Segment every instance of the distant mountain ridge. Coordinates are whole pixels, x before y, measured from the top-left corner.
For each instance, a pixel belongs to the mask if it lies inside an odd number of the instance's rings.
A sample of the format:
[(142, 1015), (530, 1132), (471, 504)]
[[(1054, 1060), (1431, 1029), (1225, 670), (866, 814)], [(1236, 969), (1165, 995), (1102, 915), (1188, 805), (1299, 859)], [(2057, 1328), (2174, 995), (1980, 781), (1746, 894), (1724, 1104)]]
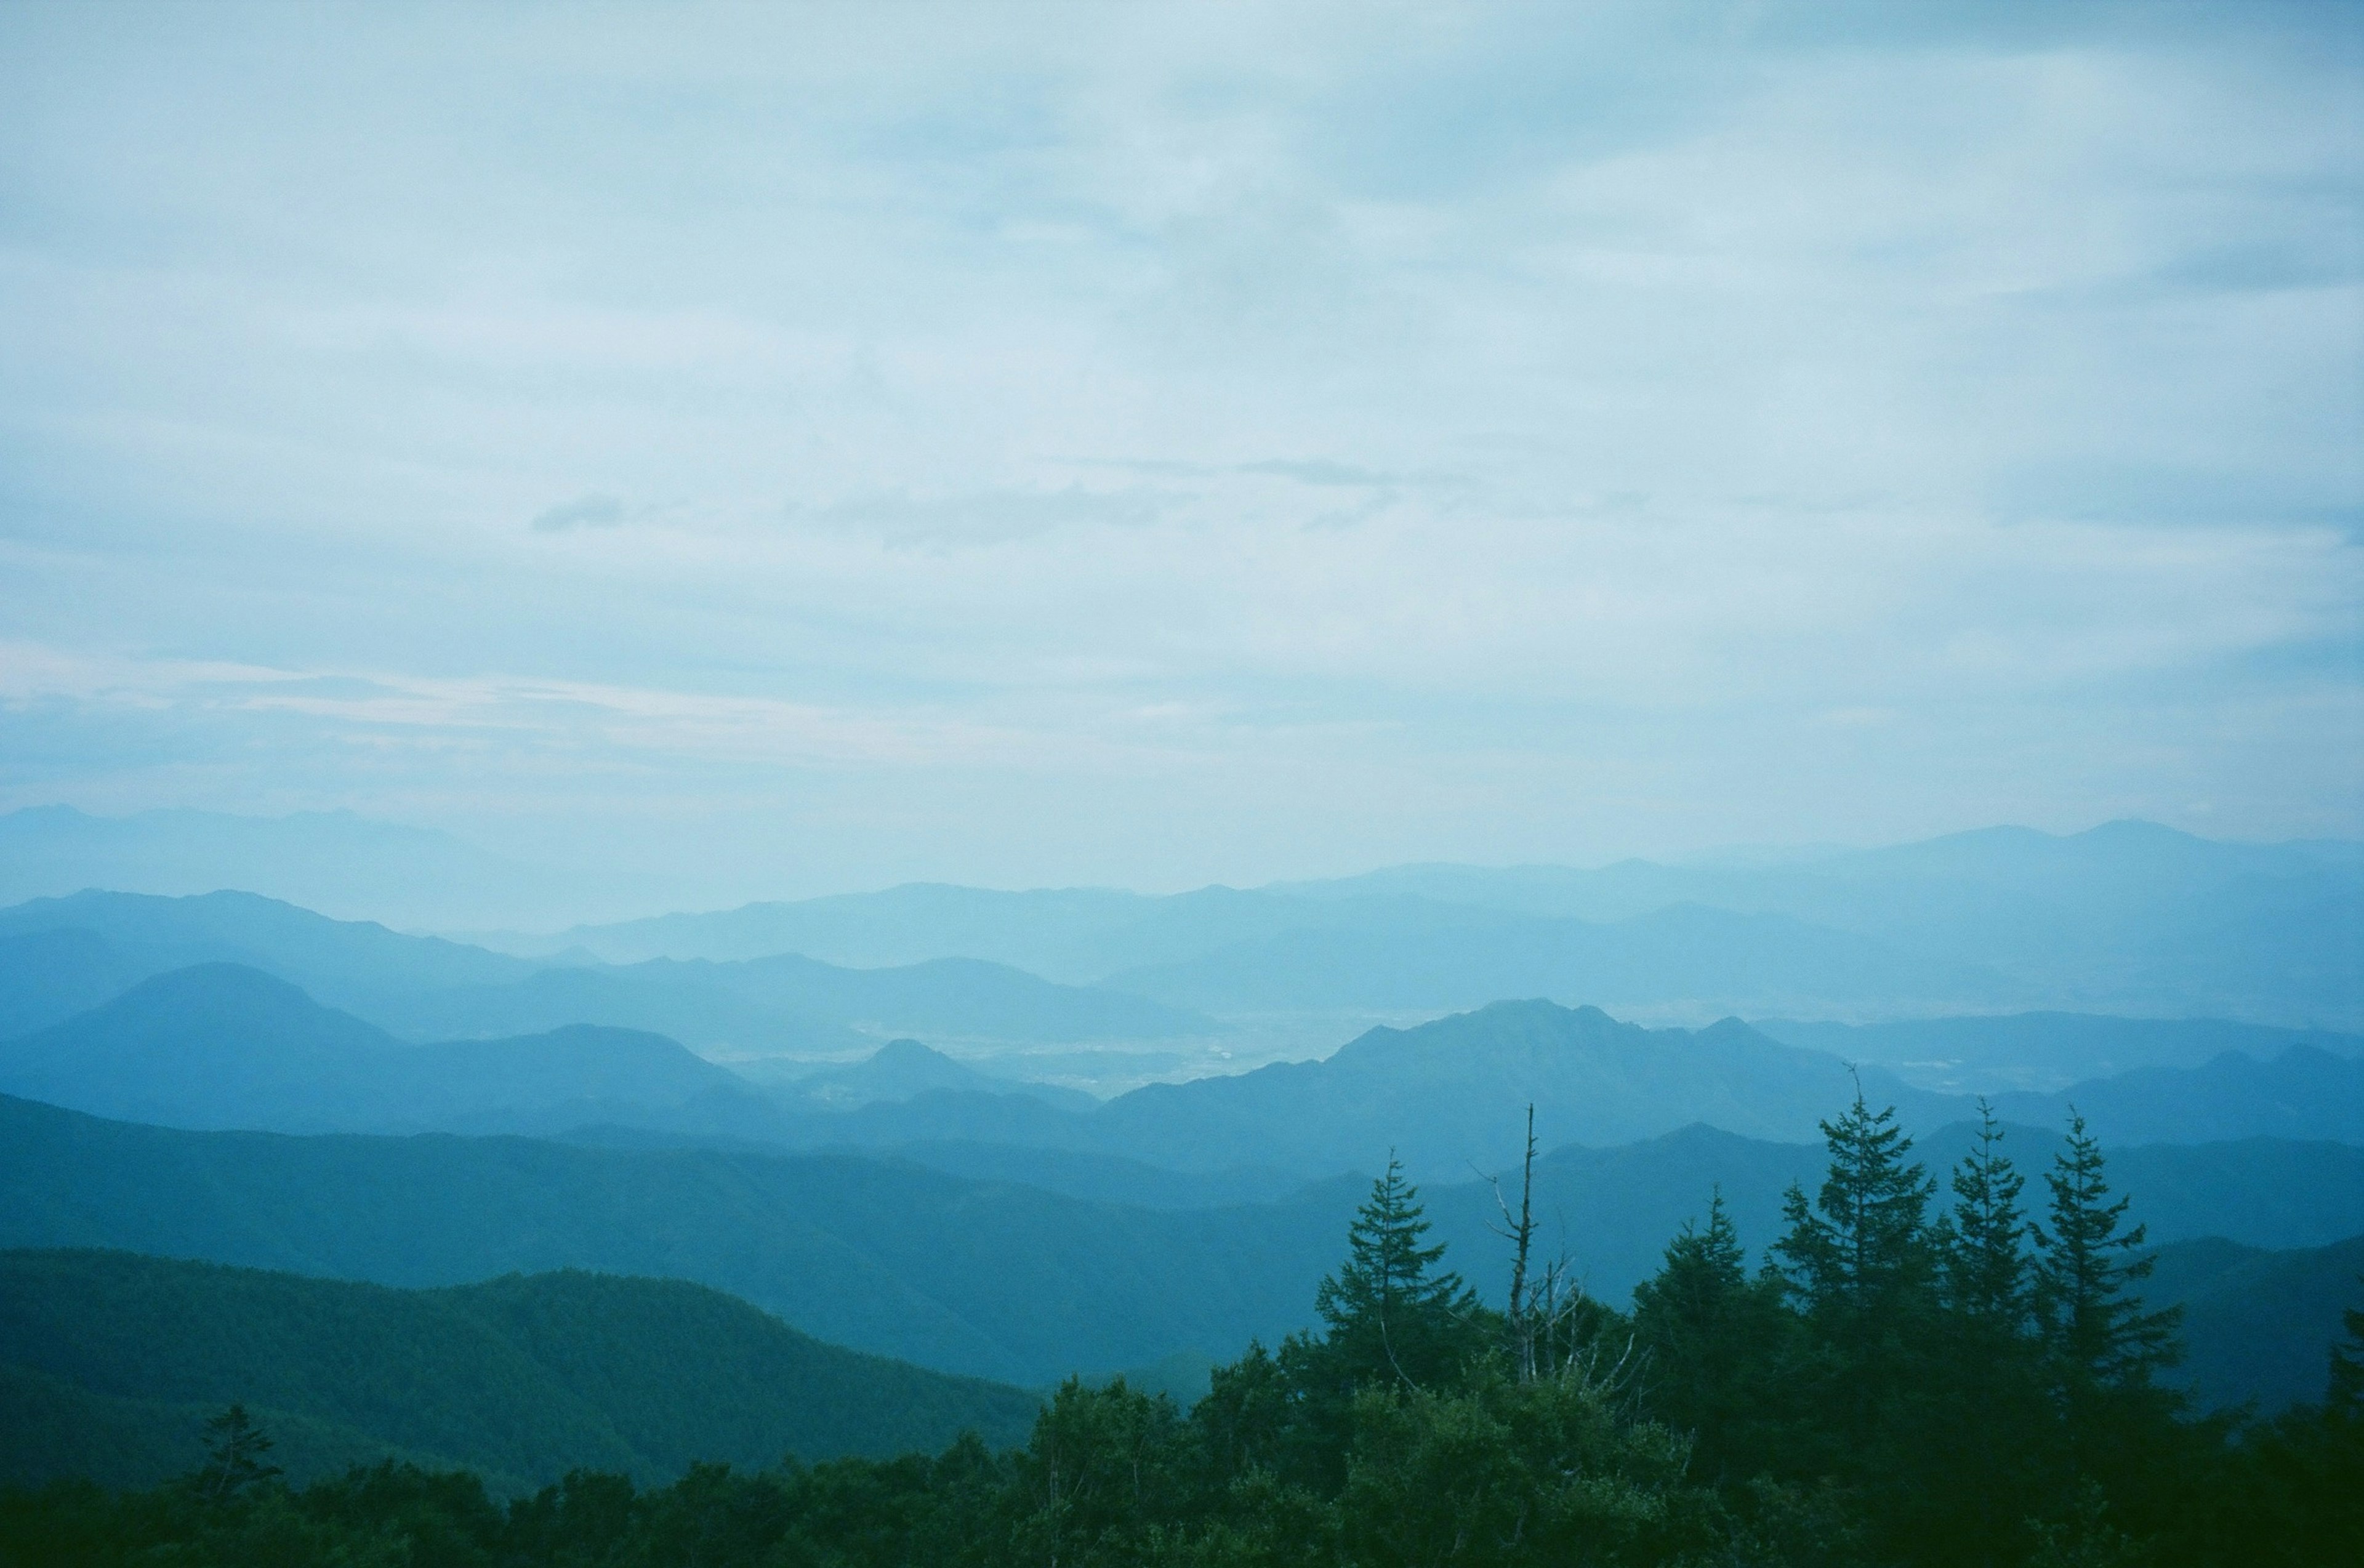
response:
[(999, 963), (953, 957), (875, 971), (842, 968), (790, 952), (740, 962), (652, 960), (619, 967), (556, 966), (508, 983), (431, 991), (378, 1001), (372, 1011), (397, 1031), (418, 1038), (517, 1031), (593, 1018), (665, 1031), (694, 1046), (805, 1052), (842, 1051), (885, 1032), (921, 1032), (942, 1039), (1055, 1043), (1118, 1040), (1162, 1040), (1221, 1033), (1221, 1026), (1203, 1015), (1117, 990), (1058, 984)]
[[(989, 959), (1070, 983), (1126, 979), (1217, 1016), (1270, 1006), (1327, 1006), (1339, 995), (1420, 995), (1419, 1006), (1455, 1006), (1525, 994), (1614, 1005), (1695, 1003), (1712, 1012), (1786, 1011), (1781, 995), (1825, 1018), (1893, 1018), (1940, 1002), (1957, 1011), (2058, 1008), (2225, 1018), (2267, 1024), (2364, 1029), (2364, 846), (2330, 840), (2263, 845), (2216, 842), (2143, 822), (2116, 822), (2068, 836), (2005, 828), (1772, 863), (1676, 865), (1631, 861), (1599, 868), (1409, 866), (1327, 882), (1208, 889), (1160, 898), (1088, 888), (1010, 893), (929, 885), (574, 929), (542, 942), (546, 951), (574, 944), (611, 960), (740, 957), (788, 950), (839, 962), (887, 965), (950, 955)], [(1779, 961), (1780, 992), (1764, 992), (1755, 958), (1726, 968), (1718, 946)], [(1452, 963), (1421, 951), (1433, 939), (1466, 951)], [(1503, 946), (1536, 953), (1518, 973), (1504, 970)], [(1584, 984), (1572, 995), (1556, 976), (1572, 973)], [(1292, 989), (1297, 960), (1312, 965)]]
[(405, 935), (374, 922), (334, 920), (296, 906), (246, 893), (225, 891), (176, 898), (88, 890), (67, 897), (38, 899), (0, 910), (0, 939), (71, 931), (83, 932), (110, 950), (117, 962), (137, 969), (142, 977), (205, 962), (233, 962), (277, 975), (330, 1004), (353, 1009), (385, 997), (454, 986), (523, 980), (542, 965), (439, 938)]
[[(1598, 1146), (1634, 1142), (1698, 1121), (1749, 1137), (1804, 1142), (1860, 1088), (1873, 1103), (1897, 1106), (1908, 1126), (1929, 1128), (1975, 1115), (1974, 1097), (1916, 1090), (1875, 1067), (1851, 1068), (1838, 1057), (1781, 1045), (1733, 1018), (1701, 1030), (1647, 1029), (1592, 1009), (1531, 1001), (1498, 1004), (1407, 1029), (1374, 1029), (1322, 1062), (1278, 1064), (1234, 1077), (1149, 1086), (1109, 1102), (1093, 1118), (1109, 1150), (1185, 1168), (1218, 1168), (1303, 1150), (1310, 1168), (1354, 1164), (1380, 1144), (1391, 1145), (1415, 1172), (1506, 1166), (1518, 1151), (1512, 1110), (1528, 1104), (1565, 1139)], [(2228, 1052), (2193, 1070), (2156, 1069), (2081, 1084), (2056, 1093), (1993, 1095), (1999, 1116), (2039, 1125), (2062, 1126), (2073, 1104), (2109, 1141), (2200, 1141), (2257, 1134), (2364, 1142), (2364, 1062), (2297, 1044), (2269, 1062)]]
[(752, 1054), (843, 1055), (874, 1047), (884, 1035), (916, 1032), (1024, 1043), (1202, 1037), (1222, 1032), (1214, 1019), (1142, 997), (1048, 982), (1000, 965), (950, 959), (884, 971), (851, 971), (790, 954), (736, 963), (659, 962), (620, 968), (545, 963), (438, 939), (406, 935), (372, 923), (339, 921), (254, 895), (224, 892), (178, 899), (90, 892), (0, 909), (0, 1018), (11, 1025), (0, 1038), (60, 1022), (145, 977), (203, 962), (233, 962), (278, 975), (324, 1001), (415, 1040), (531, 1033), (585, 1022), (663, 1033), (697, 1047)]
[(1992, 1004), (2010, 995), (2003, 978), (1978, 967), (1900, 953), (1871, 939), (1812, 927), (1785, 916), (1734, 913), (1688, 902), (1612, 922), (1506, 916), (1441, 922), (1403, 930), (1306, 929), (1236, 943), (1179, 963), (1121, 970), (1106, 978), (1116, 988), (1219, 1012), (1345, 1008), (1464, 1009), (1505, 997), (1541, 995), (1617, 1006), (1692, 1003), (1728, 1012), (1738, 1006), (1900, 1007), (1912, 1010)]
[(0, 813), (0, 906), (99, 887), (172, 897), (240, 887), (352, 919), (369, 918), (423, 928), (543, 920), (564, 909), (641, 907), (663, 895), (656, 883), (600, 869), (529, 863), (485, 850), (443, 832), (369, 819), (343, 810), (259, 817), (185, 809), (151, 810), (120, 817), (95, 816), (56, 804)]

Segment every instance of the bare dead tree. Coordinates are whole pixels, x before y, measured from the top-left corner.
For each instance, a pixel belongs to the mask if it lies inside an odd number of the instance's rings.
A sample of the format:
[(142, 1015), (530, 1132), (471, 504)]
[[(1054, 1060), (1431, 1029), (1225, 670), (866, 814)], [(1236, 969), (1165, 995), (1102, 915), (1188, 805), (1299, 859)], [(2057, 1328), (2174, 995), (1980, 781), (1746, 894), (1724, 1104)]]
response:
[(1528, 1296), (1527, 1311), (1534, 1343), (1539, 1376), (1593, 1388), (1622, 1418), (1633, 1418), (1642, 1403), (1648, 1354), (1630, 1331), (1621, 1339), (1600, 1332), (1604, 1321), (1589, 1307), (1589, 1300), (1565, 1254), (1544, 1264)]
[(1601, 1315), (1592, 1310), (1571, 1261), (1565, 1253), (1539, 1265), (1534, 1254), (1533, 1173), (1537, 1149), (1533, 1103), (1529, 1104), (1520, 1201), (1514, 1214), (1498, 1177), (1488, 1175), (1502, 1219), (1489, 1228), (1512, 1244), (1513, 1255), (1508, 1301), (1507, 1324), (1519, 1382), (1529, 1385), (1544, 1377), (1570, 1381), (1592, 1387), (1622, 1416), (1630, 1418), (1639, 1410), (1648, 1354), (1629, 1332), (1621, 1344), (1595, 1331)]
[(1502, 1224), (1489, 1228), (1513, 1243), (1514, 1258), (1509, 1290), (1507, 1319), (1519, 1382), (1533, 1383), (1537, 1373), (1535, 1330), (1528, 1280), (1533, 1226), (1532, 1206), (1533, 1164), (1535, 1160), (1534, 1109), (1532, 1101), (1527, 1107), (1526, 1138), (1522, 1168), (1522, 1200), (1514, 1218), (1502, 1194), (1499, 1177), (1488, 1177), (1502, 1217)]

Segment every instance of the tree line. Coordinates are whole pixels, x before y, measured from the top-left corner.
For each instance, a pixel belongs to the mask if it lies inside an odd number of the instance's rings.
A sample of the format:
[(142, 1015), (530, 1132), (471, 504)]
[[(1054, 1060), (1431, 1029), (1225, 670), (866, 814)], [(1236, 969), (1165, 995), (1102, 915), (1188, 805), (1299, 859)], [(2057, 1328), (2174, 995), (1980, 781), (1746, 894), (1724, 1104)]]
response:
[(2145, 1307), (2143, 1240), (2080, 1118), (2034, 1195), (1991, 1116), (1941, 1191), (1890, 1111), (1857, 1099), (1823, 1129), (1830, 1161), (1819, 1190), (1787, 1194), (1784, 1231), (1754, 1272), (1718, 1195), (1622, 1312), (1583, 1293), (1563, 1262), (1536, 1259), (1529, 1184), (1501, 1208), (1514, 1262), (1505, 1307), (1486, 1307), (1430, 1241), (1416, 1190), (1392, 1159), (1349, 1229), (1346, 1259), (1316, 1292), (1318, 1326), (1214, 1371), (1208, 1394), (1188, 1411), (1123, 1384), (1069, 1381), (1044, 1403), (1025, 1446), (998, 1454), (967, 1436), (939, 1454), (782, 1465), (754, 1473), (701, 1464), (663, 1489), (583, 1472), (530, 1496), (498, 1502), (475, 1476), (388, 1463), (292, 1489), (269, 1463), (269, 1439), (237, 1407), (215, 1422), (206, 1466), (155, 1491), (115, 1495), (82, 1482), (0, 1494), (0, 1562), (387, 1564), (876, 1568), (909, 1564), (1174, 1565), (1889, 1564), (1959, 1568), (2364, 1562), (2364, 1312), (2350, 1311), (2323, 1403), (2263, 1422), (2198, 1414), (2158, 1375), (2176, 1357), (2176, 1314)]

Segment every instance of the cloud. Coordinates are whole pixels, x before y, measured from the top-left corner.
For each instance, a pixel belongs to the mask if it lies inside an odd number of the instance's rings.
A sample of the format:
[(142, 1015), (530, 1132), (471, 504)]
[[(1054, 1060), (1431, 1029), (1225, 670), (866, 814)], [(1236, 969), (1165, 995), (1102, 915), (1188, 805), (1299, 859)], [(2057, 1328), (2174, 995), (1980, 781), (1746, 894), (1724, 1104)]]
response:
[(1401, 482), (1398, 477), (1353, 464), (1322, 460), (1295, 461), (1268, 460), (1234, 465), (1234, 472), (1254, 474), (1266, 474), (1292, 479), (1307, 485), (1353, 487), (1388, 487)]
[(620, 526), (628, 519), (622, 502), (609, 495), (593, 494), (547, 508), (533, 518), (531, 527), (537, 532), (556, 532), (583, 528), (611, 528)]
[(894, 490), (856, 495), (818, 506), (791, 504), (783, 514), (796, 526), (864, 534), (895, 547), (976, 547), (1031, 539), (1052, 530), (1076, 528), (1138, 527), (1155, 521), (1171, 508), (1167, 498), (1149, 490), (1097, 491), (1072, 486), (1056, 489), (1013, 489), (921, 496)]

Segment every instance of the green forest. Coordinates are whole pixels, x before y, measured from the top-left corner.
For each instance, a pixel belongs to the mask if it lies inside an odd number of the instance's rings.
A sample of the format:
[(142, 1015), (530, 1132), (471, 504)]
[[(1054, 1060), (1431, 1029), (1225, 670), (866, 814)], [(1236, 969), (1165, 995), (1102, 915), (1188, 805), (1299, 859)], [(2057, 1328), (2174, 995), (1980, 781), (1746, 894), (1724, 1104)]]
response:
[(735, 1296), (688, 1282), (567, 1271), (419, 1291), (113, 1251), (0, 1251), (0, 1477), (27, 1482), (74, 1475), (117, 1486), (149, 1486), (187, 1468), (203, 1449), (203, 1426), (235, 1401), (274, 1439), (273, 1461), (293, 1481), (311, 1480), (388, 1458), (478, 1473), (494, 1493), (526, 1492), (579, 1468), (670, 1482), (695, 1460), (761, 1466), (786, 1453), (880, 1457), (942, 1446), (966, 1430), (999, 1445), (1023, 1439), (1040, 1401), (1024, 1389), (942, 1373), (816, 1340)]
[(2178, 1355), (2177, 1316), (2145, 1307), (2143, 1239), (2081, 1122), (2036, 1184), (2014, 1167), (1995, 1121), (1942, 1180), (1913, 1159), (1912, 1139), (1860, 1098), (1824, 1130), (1829, 1163), (1817, 1189), (1791, 1188), (1782, 1236), (1753, 1272), (1719, 1198), (1670, 1244), (1624, 1314), (1577, 1289), (1563, 1262), (1537, 1256), (1528, 1194), (1504, 1191), (1500, 1213), (1514, 1262), (1504, 1310), (1483, 1307), (1431, 1237), (1417, 1191), (1394, 1164), (1374, 1184), (1314, 1302), (1320, 1327), (1216, 1369), (1209, 1394), (1188, 1411), (1123, 1384), (1069, 1381), (1043, 1402), (1022, 1445), (999, 1452), (971, 1433), (935, 1453), (742, 1469), (700, 1462), (662, 1487), (588, 1468), (535, 1492), (507, 1496), (478, 1473), (390, 1460), (296, 1488), (283, 1481), (269, 1428), (240, 1401), (210, 1419), (205, 1464), (152, 1490), (114, 1493), (84, 1479), (0, 1493), (0, 1560), (10, 1563), (749, 1565), (1755, 1563), (1988, 1565), (2314, 1563), (2364, 1557), (2364, 1312), (2350, 1312), (2320, 1401), (2261, 1423), (2195, 1413), (2158, 1376)]

